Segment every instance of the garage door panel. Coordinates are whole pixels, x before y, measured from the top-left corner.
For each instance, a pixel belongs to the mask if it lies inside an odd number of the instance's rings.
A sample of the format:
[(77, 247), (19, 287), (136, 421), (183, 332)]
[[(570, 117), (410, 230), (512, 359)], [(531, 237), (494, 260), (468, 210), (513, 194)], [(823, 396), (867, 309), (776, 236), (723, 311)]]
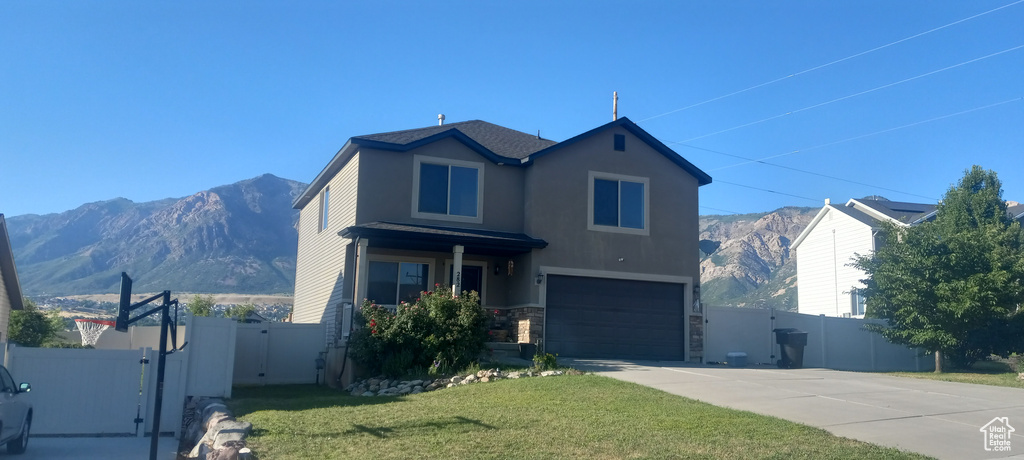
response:
[(625, 280), (549, 275), (547, 290), (547, 350), (564, 356), (579, 357), (683, 360), (685, 336), (683, 312), (683, 300), (684, 285), (680, 284)]

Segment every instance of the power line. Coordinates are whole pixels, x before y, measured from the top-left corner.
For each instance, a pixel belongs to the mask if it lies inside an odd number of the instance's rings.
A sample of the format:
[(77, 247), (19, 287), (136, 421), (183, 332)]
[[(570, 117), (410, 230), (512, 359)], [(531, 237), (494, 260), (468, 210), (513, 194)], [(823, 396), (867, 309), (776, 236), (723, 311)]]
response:
[(839, 63), (861, 56), (934, 32), (950, 27), (1005, 8), (1024, 2), (1024, 0), (1017, 0), (1017, 1), (938, 27), (883, 45), (836, 60), (801, 71), (730, 93), (657, 115), (640, 120), (636, 123), (640, 123), (696, 107), (756, 89)]
[(707, 209), (715, 211), (723, 212), (731, 214), (743, 214), (738, 212), (721, 209), (707, 206), (699, 206), (699, 208)]
[(765, 165), (789, 170), (797, 172), (821, 177), (876, 189), (923, 198), (934, 201), (938, 201), (935, 197), (930, 197), (870, 184), (860, 182), (820, 173), (801, 169), (749, 158), (738, 155), (700, 147), (686, 145), (686, 147), (727, 156), (741, 159)]
[(726, 181), (716, 180), (715, 183), (721, 183), (756, 190), (771, 193), (792, 197), (803, 199), (818, 203), (822, 202), (822, 200), (796, 195), (776, 191), (747, 185), (730, 182)]
[(687, 142), (719, 134), (754, 125), (827, 105), (887, 88), (935, 74), (1002, 54), (1019, 49), (1024, 48), (1024, 44), (1011, 48), (967, 61), (898, 81), (838, 98), (766, 118), (691, 138), (678, 142)]
[(1010, 103), (1024, 100), (1024, 96), (1011, 99), (941, 116), (904, 125), (852, 137), (836, 141), (774, 155), (762, 158), (717, 168), (708, 171), (715, 171), (734, 167), (756, 162), (761, 162), (772, 159), (835, 145), (902, 129), (936, 121)]

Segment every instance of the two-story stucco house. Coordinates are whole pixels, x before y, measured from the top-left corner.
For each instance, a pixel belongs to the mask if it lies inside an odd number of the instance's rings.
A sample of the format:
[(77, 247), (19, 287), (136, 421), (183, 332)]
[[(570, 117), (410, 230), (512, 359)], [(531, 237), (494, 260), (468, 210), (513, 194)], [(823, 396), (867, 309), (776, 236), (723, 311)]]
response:
[(865, 297), (858, 292), (867, 273), (851, 265), (857, 255), (870, 255), (880, 243), (881, 222), (886, 221), (907, 227), (919, 224), (933, 218), (937, 209), (937, 205), (888, 201), (884, 199), (852, 199), (842, 206), (833, 205), (828, 200), (811, 222), (790, 246), (796, 256), (798, 291), (798, 313), (843, 317), (863, 318), (865, 311)]
[(22, 293), (7, 229), (4, 215), (0, 213), (0, 342), (8, 342), (8, 328), (11, 310), (23, 310)]
[(436, 284), (453, 286), (456, 292), (476, 290), (485, 308), (499, 310), (512, 321), (511, 339), (529, 343), (543, 342), (547, 351), (565, 356), (673, 360), (700, 360), (702, 315), (694, 296), (699, 280), (698, 223), (698, 187), (710, 183), (710, 177), (629, 120), (624, 117), (559, 143), (482, 121), (470, 121), (395, 132), (351, 137), (293, 205), (300, 213), (293, 322), (326, 324), (330, 366), (338, 366), (351, 325), (351, 309), (366, 299), (386, 306), (412, 300)]

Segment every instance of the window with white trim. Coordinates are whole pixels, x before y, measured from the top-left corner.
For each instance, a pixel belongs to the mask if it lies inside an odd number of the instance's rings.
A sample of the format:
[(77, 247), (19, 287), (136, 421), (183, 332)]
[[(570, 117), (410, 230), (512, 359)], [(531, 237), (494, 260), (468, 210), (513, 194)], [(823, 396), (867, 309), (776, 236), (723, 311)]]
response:
[(414, 156), (413, 217), (482, 223), (482, 203), (483, 163), (479, 163), (431, 157)]
[(414, 303), (420, 296), (421, 292), (430, 290), (429, 285), (430, 268), (429, 264), (423, 263), (391, 261), (376, 261), (370, 260), (368, 268), (368, 281), (366, 298), (374, 303), (382, 305), (397, 305), (402, 302)]
[(588, 212), (588, 229), (593, 230), (648, 235), (649, 231), (648, 225), (649, 195), (649, 178), (595, 172), (591, 171), (589, 175)]

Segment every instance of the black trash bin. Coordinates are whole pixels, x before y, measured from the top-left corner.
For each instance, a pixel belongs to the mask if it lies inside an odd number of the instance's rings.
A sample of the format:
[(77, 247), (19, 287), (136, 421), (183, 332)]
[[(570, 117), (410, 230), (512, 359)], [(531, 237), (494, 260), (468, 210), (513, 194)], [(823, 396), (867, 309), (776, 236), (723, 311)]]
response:
[(797, 369), (802, 368), (804, 348), (807, 343), (807, 332), (792, 328), (780, 328), (772, 330), (776, 335), (776, 341), (780, 345), (781, 359), (777, 361), (778, 367), (782, 368)]

